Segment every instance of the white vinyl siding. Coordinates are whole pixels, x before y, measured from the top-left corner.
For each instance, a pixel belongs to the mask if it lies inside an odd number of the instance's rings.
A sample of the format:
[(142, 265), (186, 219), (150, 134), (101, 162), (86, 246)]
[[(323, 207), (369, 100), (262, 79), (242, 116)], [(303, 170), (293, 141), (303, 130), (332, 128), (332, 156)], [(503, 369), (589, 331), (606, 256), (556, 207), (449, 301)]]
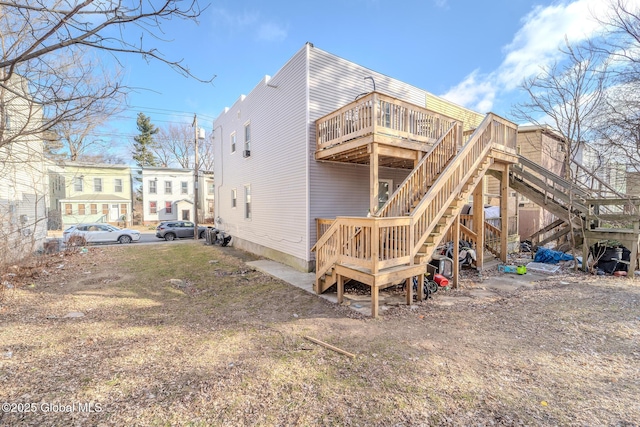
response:
[[(230, 149), (223, 150), (222, 157), (215, 163), (214, 174), (216, 181), (216, 217), (220, 217), (224, 230), (234, 236), (305, 260), (309, 258), (308, 224), (307, 217), (307, 130), (306, 53), (302, 49), (279, 71), (270, 79), (264, 79), (245, 97), (241, 98), (219, 116), (213, 127), (221, 126), (225, 133), (229, 135), (235, 132), (240, 138), (238, 150), (244, 150), (244, 125), (250, 123), (250, 159), (230, 154)], [(251, 222), (244, 219), (244, 185), (251, 182)], [(233, 210), (231, 192), (234, 188), (238, 189), (238, 208)]]

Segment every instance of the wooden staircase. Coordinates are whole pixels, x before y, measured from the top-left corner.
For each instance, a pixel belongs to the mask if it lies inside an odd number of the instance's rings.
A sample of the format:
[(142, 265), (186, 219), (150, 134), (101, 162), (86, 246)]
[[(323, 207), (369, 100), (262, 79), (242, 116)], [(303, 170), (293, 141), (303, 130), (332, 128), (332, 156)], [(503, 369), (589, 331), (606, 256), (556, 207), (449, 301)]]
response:
[[(489, 113), (463, 146), (459, 145), (460, 125), (453, 122), (424, 156), (386, 203), (371, 218), (347, 217), (338, 217), (322, 235), (312, 249), (316, 251), (316, 274), (315, 291), (320, 294), (337, 282), (339, 297), (344, 278), (350, 278), (372, 286), (372, 297), (377, 291), (390, 283), (426, 273), (426, 265), (449, 228), (458, 218), (462, 209), (496, 158), (502, 161), (514, 158), (517, 126), (493, 114)], [(409, 304), (410, 286), (407, 298)]]
[[(618, 241), (632, 251), (632, 261), (637, 259), (640, 230), (640, 200), (626, 197), (609, 187), (602, 190), (607, 184), (600, 182), (596, 191), (578, 183), (570, 182), (521, 156), (517, 156), (517, 162), (511, 166), (509, 173), (509, 186), (555, 216), (557, 220), (533, 234), (538, 238), (537, 245), (543, 245), (574, 232), (576, 247), (583, 246), (583, 258), (587, 258), (588, 247), (597, 241)], [(487, 172), (499, 179), (499, 174), (494, 171)], [(591, 183), (596, 178), (592, 176)]]

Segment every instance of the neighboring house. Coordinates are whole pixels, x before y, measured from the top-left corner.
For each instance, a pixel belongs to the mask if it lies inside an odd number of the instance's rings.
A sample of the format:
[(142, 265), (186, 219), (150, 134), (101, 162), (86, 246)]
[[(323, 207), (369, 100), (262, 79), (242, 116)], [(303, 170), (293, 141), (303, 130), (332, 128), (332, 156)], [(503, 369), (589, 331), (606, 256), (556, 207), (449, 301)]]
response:
[[(337, 162), (328, 157), (316, 161), (316, 121), (360, 99), (365, 99), (364, 109), (349, 110), (336, 119), (345, 120), (343, 129), (354, 129), (370, 117), (365, 116), (370, 106), (381, 115), (372, 119), (393, 128), (393, 121), (413, 121), (415, 134), (429, 135), (450, 125), (449, 118), (461, 120), (466, 136), (478, 126), (485, 116), (451, 103), (413, 86), (326, 52), (307, 43), (272, 77), (267, 76), (246, 96), (242, 95), (231, 107), (225, 109), (214, 122), (215, 152), (214, 170), (215, 174), (216, 225), (233, 236), (234, 246), (283, 262), (304, 271), (314, 270), (316, 254), (311, 251), (317, 239), (318, 230), (316, 220), (341, 216), (367, 217), (367, 212), (375, 214), (403, 182), (428, 148), (422, 149), (409, 138), (394, 148), (383, 147), (379, 157), (373, 157), (366, 147), (354, 149), (352, 153), (336, 153)], [(426, 114), (423, 119), (408, 115), (414, 105), (443, 115), (441, 119)], [(372, 97), (373, 90), (387, 98)], [(370, 167), (370, 163), (379, 161), (378, 168)], [(401, 110), (405, 116), (395, 116)], [(332, 151), (330, 146), (322, 154)]]
[(92, 222), (101, 222), (124, 225), (132, 223), (132, 193), (131, 170), (128, 165), (92, 164), (77, 162), (64, 162), (49, 167), (51, 210), (52, 225), (58, 225), (61, 229), (73, 224)]
[[(519, 154), (541, 166), (548, 171), (563, 177), (564, 143), (562, 137), (550, 127), (545, 125), (518, 126), (517, 149)], [(557, 219), (553, 214), (545, 210), (522, 195), (517, 194), (518, 212), (518, 227), (521, 238), (526, 239), (539, 230)]]
[(212, 171), (200, 171), (201, 174), (199, 178), (199, 206), (200, 204), (199, 213), (199, 222), (206, 223), (214, 223), (215, 215), (215, 189), (214, 176)]
[(30, 101), (26, 81), (15, 75), (6, 83), (10, 90), (0, 88), (0, 252), (0, 264), (16, 261), (42, 248), (47, 236), (47, 192), (46, 168), (44, 164), (42, 133), (38, 131), (42, 118), (42, 110)]
[[(194, 215), (194, 171), (189, 169), (158, 167), (146, 167), (141, 169), (141, 178), (143, 206), (143, 224), (151, 224), (168, 220), (185, 220), (192, 221), (196, 219)], [(215, 212), (214, 207), (214, 192), (213, 173), (208, 171), (199, 171), (198, 200), (198, 223), (213, 222)]]

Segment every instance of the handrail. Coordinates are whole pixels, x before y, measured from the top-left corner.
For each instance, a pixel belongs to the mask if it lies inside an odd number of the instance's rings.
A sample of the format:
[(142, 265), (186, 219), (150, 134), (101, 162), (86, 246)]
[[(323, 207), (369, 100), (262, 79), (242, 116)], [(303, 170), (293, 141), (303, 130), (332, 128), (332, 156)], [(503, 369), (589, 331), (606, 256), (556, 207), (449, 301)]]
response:
[(451, 159), (456, 155), (460, 139), (462, 127), (459, 122), (454, 122), (446, 132), (432, 147), (391, 196), (387, 202), (374, 215), (379, 217), (402, 216), (407, 215), (413, 205), (420, 201), (429, 189), (431, 185), (448, 164)]
[[(606, 182), (602, 180), (592, 172), (579, 163), (572, 159), (571, 162), (575, 166), (576, 170), (576, 181), (593, 195), (597, 195), (599, 197), (603, 197), (603, 194), (601, 188), (605, 187), (611, 194), (618, 198), (629, 198), (626, 194), (622, 193), (615, 189)], [(578, 174), (581, 171), (592, 181), (592, 186), (582, 182), (579, 178)], [(595, 189), (593, 185), (596, 181), (599, 184), (600, 188)]]
[(471, 176), (484, 160), (492, 146), (494, 114), (490, 113), (473, 133), (469, 140), (447, 168), (436, 180), (411, 216), (415, 219), (413, 232), (414, 240), (413, 254), (417, 254), (420, 248), (439, 220)]

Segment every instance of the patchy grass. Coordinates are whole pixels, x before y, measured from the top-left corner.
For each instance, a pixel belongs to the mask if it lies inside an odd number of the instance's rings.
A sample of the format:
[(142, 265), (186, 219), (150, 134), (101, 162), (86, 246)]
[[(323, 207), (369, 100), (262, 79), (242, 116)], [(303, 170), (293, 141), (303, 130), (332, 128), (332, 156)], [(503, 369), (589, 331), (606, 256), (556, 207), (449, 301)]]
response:
[[(640, 287), (634, 279), (569, 277), (567, 286), (544, 281), (532, 289), (506, 293), (491, 301), (462, 299), (452, 306), (437, 304), (441, 295), (412, 309), (400, 306), (389, 310), (379, 319), (368, 319), (248, 268), (242, 260), (248, 256), (232, 248), (208, 247), (194, 241), (175, 244), (92, 247), (87, 254), (67, 253), (51, 258), (42, 269), (5, 294), (0, 309), (0, 402), (35, 403), (36, 411), (0, 413), (0, 425), (357, 425), (610, 425), (627, 426), (640, 425), (640, 349)], [(353, 360), (305, 340), (308, 334), (358, 355)], [(50, 410), (57, 406), (75, 405), (72, 412)], [(93, 412), (79, 412), (80, 404), (92, 403)], [(84, 317), (66, 318), (69, 312), (82, 312)], [(465, 296), (463, 290), (448, 296)]]

